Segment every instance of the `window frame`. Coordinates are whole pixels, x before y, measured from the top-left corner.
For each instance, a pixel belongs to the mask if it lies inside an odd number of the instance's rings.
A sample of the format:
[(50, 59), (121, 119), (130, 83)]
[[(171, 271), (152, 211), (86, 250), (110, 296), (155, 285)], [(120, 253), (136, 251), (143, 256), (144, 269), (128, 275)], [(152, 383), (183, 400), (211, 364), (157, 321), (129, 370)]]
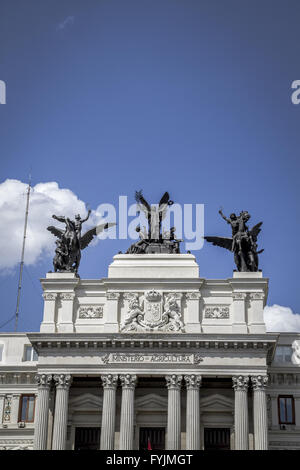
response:
[[(291, 363), (291, 360), (293, 352), (291, 345), (278, 345), (275, 351), (274, 360), (275, 363), (282, 364), (287, 364)], [(290, 359), (286, 360), (287, 354), (287, 349), (289, 349), (289, 358)], [(280, 354), (278, 354), (281, 349), (282, 353)]]
[[(24, 347), (24, 355), (23, 362), (37, 362), (38, 360), (38, 356), (37, 354), (32, 345), (28, 344), (25, 344)], [(31, 352), (30, 357), (29, 361), (27, 358), (27, 352), (30, 347)], [(37, 355), (37, 359), (34, 359), (34, 354), (36, 354)]]
[[(34, 423), (35, 417), (36, 397), (37, 396), (33, 393), (24, 393), (26, 394), (21, 394), (20, 399), (19, 405), (18, 422), (33, 423)], [(26, 415), (24, 421), (22, 418), (22, 414), (23, 398), (25, 397), (33, 397), (34, 399), (33, 413), (32, 420), (29, 420), (28, 417), (28, 409), (29, 409), (28, 405), (29, 401), (28, 401), (26, 409)]]
[[(292, 395), (278, 395), (277, 403), (278, 407), (278, 421), (280, 425), (294, 425), (295, 423), (295, 407), (294, 396)], [(287, 421), (283, 421), (281, 420), (280, 403), (280, 399), (287, 399), (287, 398), (291, 399), (292, 405), (292, 420), (291, 422)], [(287, 409), (286, 400), (285, 403), (285, 415), (287, 418)]]

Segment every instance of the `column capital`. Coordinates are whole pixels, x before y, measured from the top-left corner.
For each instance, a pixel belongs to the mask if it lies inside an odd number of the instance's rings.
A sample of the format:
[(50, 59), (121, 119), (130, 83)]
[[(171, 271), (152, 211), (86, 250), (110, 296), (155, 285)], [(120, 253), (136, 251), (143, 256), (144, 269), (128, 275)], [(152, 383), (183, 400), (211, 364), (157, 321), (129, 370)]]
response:
[(180, 390), (181, 387), (182, 377), (183, 379), (182, 375), (167, 375), (165, 378), (167, 383), (167, 385), (166, 383), (168, 389), (175, 389)]
[(249, 294), (250, 299), (253, 300), (264, 300), (265, 296), (266, 295), (262, 292), (253, 292)]
[(187, 300), (196, 300), (198, 301), (201, 297), (201, 293), (197, 291), (193, 291), (195, 292), (186, 292), (185, 295)]
[(269, 379), (267, 375), (260, 375), (258, 376), (251, 376), (252, 387), (254, 391), (259, 390), (264, 391), (266, 388), (268, 384), (268, 381)]
[(125, 388), (130, 389), (134, 389), (136, 385), (137, 381), (137, 376), (132, 374), (121, 374), (120, 377), (121, 384), (123, 389)]
[(75, 297), (75, 293), (73, 292), (61, 292), (60, 295), (60, 299), (66, 301), (73, 301)]
[(102, 384), (104, 389), (116, 389), (118, 380), (118, 375), (108, 374), (104, 375), (101, 375)]
[(53, 378), (52, 374), (38, 374), (34, 376), (35, 383), (36, 383), (38, 387), (49, 388), (51, 384), (52, 378)]
[(117, 300), (119, 299), (121, 294), (117, 292), (107, 292), (107, 295), (106, 293), (107, 300)]
[(202, 380), (202, 376), (200, 375), (185, 375), (184, 378), (186, 385), (187, 390), (197, 390), (200, 388)]
[(56, 387), (57, 388), (61, 388), (66, 389), (70, 387), (72, 380), (72, 376), (68, 374), (56, 374), (53, 376)]
[(248, 388), (249, 381), (249, 377), (240, 375), (241, 376), (234, 376), (232, 377), (233, 385), (233, 389), (236, 391), (243, 391), (247, 392)]
[(235, 301), (244, 301), (246, 299), (247, 295), (247, 293), (241, 292), (233, 292), (232, 295), (232, 299)]
[(44, 292), (42, 295), (43, 295), (44, 300), (53, 301), (55, 301), (58, 295), (57, 293)]

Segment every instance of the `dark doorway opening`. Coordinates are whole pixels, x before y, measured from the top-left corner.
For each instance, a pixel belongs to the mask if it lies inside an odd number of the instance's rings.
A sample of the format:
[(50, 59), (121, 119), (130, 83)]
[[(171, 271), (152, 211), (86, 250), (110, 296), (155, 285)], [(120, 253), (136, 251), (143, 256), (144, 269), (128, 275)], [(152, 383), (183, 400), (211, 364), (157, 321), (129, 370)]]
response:
[(204, 428), (204, 450), (230, 450), (230, 428)]
[(139, 433), (139, 450), (165, 450), (165, 427), (141, 427)]
[(96, 427), (76, 427), (75, 434), (75, 450), (99, 450), (100, 444), (100, 428)]

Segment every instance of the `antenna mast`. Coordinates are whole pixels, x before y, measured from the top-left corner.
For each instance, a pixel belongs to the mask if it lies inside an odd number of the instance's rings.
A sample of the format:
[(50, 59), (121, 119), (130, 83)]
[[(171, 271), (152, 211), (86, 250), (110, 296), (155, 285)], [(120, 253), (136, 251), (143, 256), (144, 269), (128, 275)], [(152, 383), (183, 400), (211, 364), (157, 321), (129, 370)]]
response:
[(19, 314), (20, 297), (22, 284), (22, 279), (24, 263), (25, 244), (26, 240), (27, 226), (28, 218), (29, 206), (29, 202), (31, 187), (31, 175), (29, 175), (29, 181), (27, 189), (27, 195), (26, 206), (25, 219), (24, 228), (23, 241), (21, 258), (19, 276), (18, 290), (17, 297), (17, 301), (15, 317), (15, 332), (17, 331)]

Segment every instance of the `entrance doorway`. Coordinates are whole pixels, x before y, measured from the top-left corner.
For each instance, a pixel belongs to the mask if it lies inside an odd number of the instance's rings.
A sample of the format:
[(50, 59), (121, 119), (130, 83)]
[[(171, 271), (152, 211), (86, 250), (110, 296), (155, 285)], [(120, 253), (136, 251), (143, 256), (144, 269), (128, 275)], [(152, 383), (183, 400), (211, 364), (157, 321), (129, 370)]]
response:
[(141, 427), (139, 431), (139, 450), (165, 450), (165, 427)]
[(230, 450), (230, 428), (204, 428), (204, 450)]
[(100, 444), (100, 428), (96, 427), (76, 427), (75, 434), (75, 450), (99, 450)]

